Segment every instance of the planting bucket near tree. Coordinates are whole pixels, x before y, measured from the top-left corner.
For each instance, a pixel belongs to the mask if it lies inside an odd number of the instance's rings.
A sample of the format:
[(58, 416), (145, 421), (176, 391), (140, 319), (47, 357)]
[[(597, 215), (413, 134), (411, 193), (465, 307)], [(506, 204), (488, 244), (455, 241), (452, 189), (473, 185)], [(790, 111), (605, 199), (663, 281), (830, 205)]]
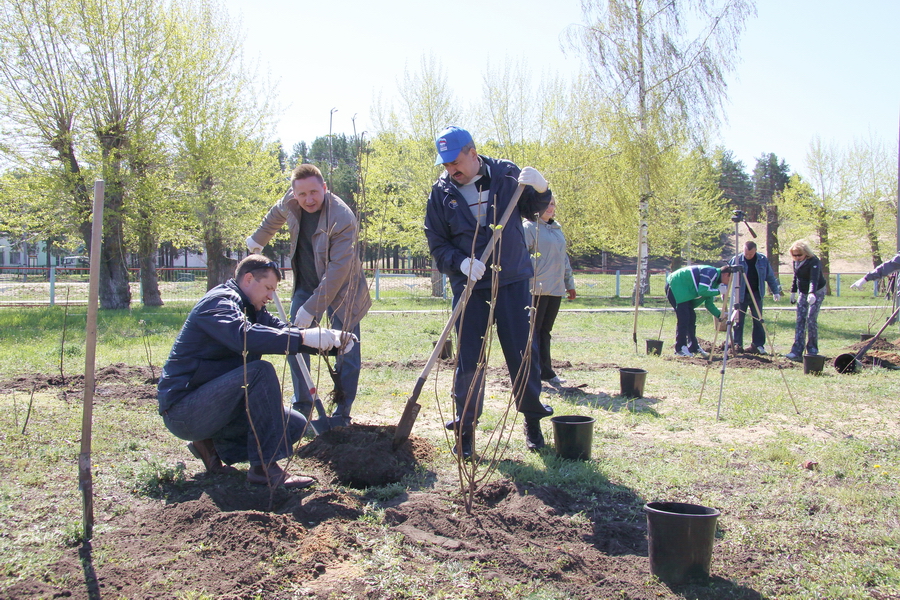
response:
[(803, 356), (803, 364), (804, 374), (821, 375), (825, 362), (825, 357), (821, 355), (805, 354)]
[(575, 460), (589, 460), (591, 456), (593, 425), (595, 421), (594, 417), (573, 415), (575, 416), (556, 416), (551, 418), (553, 428), (556, 453), (560, 458)]
[(663, 348), (663, 340), (646, 339), (646, 354), (660, 356)]
[(850, 353), (845, 353), (836, 357), (833, 363), (834, 366), (837, 371), (842, 374), (851, 374), (856, 373), (862, 370), (862, 365), (855, 355)]
[(620, 380), (620, 394), (627, 397), (639, 398), (643, 397), (643, 390), (646, 379), (647, 371), (643, 369), (635, 368), (619, 368)]
[(693, 582), (703, 583), (708, 580), (717, 520), (720, 513), (716, 509), (697, 505), (673, 502), (649, 502), (644, 507), (647, 518), (650, 572), (668, 584), (676, 585)]

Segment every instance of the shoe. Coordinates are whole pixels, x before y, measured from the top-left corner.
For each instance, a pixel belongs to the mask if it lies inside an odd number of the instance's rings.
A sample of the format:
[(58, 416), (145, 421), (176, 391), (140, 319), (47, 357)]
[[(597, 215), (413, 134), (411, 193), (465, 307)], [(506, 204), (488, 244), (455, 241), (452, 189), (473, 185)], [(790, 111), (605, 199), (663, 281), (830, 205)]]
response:
[(566, 380), (562, 379), (558, 376), (555, 376), (545, 381), (549, 384), (555, 386), (560, 386), (566, 382)]
[(541, 430), (540, 419), (536, 418), (526, 418), (524, 427), (526, 442), (526, 447), (533, 452), (539, 450), (545, 446), (545, 441)]
[(745, 352), (743, 347), (739, 344), (735, 344), (730, 347), (730, 352), (733, 354), (741, 354)]
[(767, 351), (763, 345), (762, 345), (755, 347), (756, 352), (760, 355), (767, 355)]
[(237, 469), (229, 465), (224, 465), (217, 454), (212, 440), (207, 439), (187, 443), (188, 449), (193, 456), (202, 461), (207, 473), (212, 474), (227, 474), (236, 473)]
[(786, 354), (785, 353), (784, 357), (792, 361), (794, 361), (798, 362), (801, 360), (800, 357), (792, 352), (790, 352)]
[(676, 356), (681, 356), (690, 357), (693, 355), (690, 351), (687, 346), (683, 346), (679, 349), (676, 349), (676, 353), (675, 351)]
[(707, 358), (709, 357), (709, 353), (704, 350), (703, 349), (698, 347), (695, 354), (699, 354), (702, 358)]
[(268, 468), (268, 477), (260, 466), (252, 466), (247, 473), (247, 479), (249, 483), (256, 485), (267, 485), (274, 487), (281, 485), (289, 489), (300, 489), (308, 487), (316, 482), (314, 478), (305, 476), (295, 475), (291, 475), (275, 463)]
[(458, 446), (461, 446), (461, 453), (463, 460), (469, 460), (473, 455), (473, 440), (474, 436), (472, 432), (463, 432), (460, 436), (458, 443), (453, 445), (452, 452), (455, 456), (460, 456), (460, 450)]

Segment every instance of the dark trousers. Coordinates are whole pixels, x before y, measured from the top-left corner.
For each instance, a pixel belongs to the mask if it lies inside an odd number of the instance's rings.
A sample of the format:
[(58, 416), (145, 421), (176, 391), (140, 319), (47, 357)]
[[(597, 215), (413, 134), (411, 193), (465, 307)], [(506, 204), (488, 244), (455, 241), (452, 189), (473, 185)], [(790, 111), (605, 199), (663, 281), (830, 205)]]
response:
[[(766, 341), (765, 329), (761, 320), (761, 312), (763, 307), (762, 298), (753, 293), (756, 300), (755, 305), (749, 293), (745, 295), (745, 300), (740, 303), (738, 307), (739, 311), (737, 322), (734, 327), (733, 335), (734, 343), (738, 346), (743, 346), (743, 337), (745, 317), (746, 317), (748, 310), (752, 318), (752, 343), (753, 347), (759, 347), (764, 345)], [(758, 305), (759, 313), (757, 310)]]
[[(360, 326), (358, 322), (351, 331), (359, 340), (350, 351), (335, 358), (334, 368), (338, 375), (343, 395), (343, 401), (334, 407), (333, 416), (349, 417), (352, 405), (356, 397), (361, 367), (361, 337)], [(312, 414), (313, 406), (312, 397), (303, 377), (299, 367), (294, 359), (290, 359), (289, 363), (294, 391), (294, 409), (308, 417)], [(292, 322), (301, 306), (310, 298), (311, 294), (298, 289), (292, 296), (290, 311), (290, 317)], [(334, 314), (330, 306), (328, 312), (330, 320), (330, 327), (334, 329), (343, 330), (343, 322)], [(306, 354), (300, 354), (301, 359), (305, 361), (306, 365), (310, 366), (310, 356)], [(311, 373), (312, 380), (316, 383), (316, 376)], [(314, 323), (313, 326), (320, 326)]]
[[(540, 418), (549, 414), (540, 401), (541, 387), (538, 346), (535, 339), (529, 346), (530, 320), (528, 309), (531, 297), (528, 279), (499, 287), (493, 314), (497, 337), (502, 349), (511, 381), (517, 410), (527, 418)], [(489, 320), (491, 315), (491, 288), (474, 290), (456, 325), (459, 349), (453, 394), (457, 413), (457, 422), (461, 421), (463, 429), (471, 431), (483, 409), (485, 365), (485, 353), (484, 342), (488, 335)], [(455, 295), (454, 307), (461, 298)], [(527, 361), (529, 367), (520, 373)]]
[(165, 425), (175, 436), (188, 441), (211, 439), (221, 460), (226, 464), (248, 462), (252, 465), (267, 465), (291, 455), (293, 445), (301, 438), (307, 423), (303, 415), (283, 406), (280, 383), (274, 366), (267, 361), (255, 360), (246, 365), (246, 396), (244, 366), (240, 367), (206, 383), (191, 392), (167, 410), (163, 417)]
[(540, 362), (540, 379), (549, 380), (556, 376), (551, 363), (551, 332), (560, 308), (562, 298), (558, 296), (536, 295), (532, 298), (536, 309), (534, 324), (534, 337), (538, 339)]
[(699, 344), (696, 339), (696, 312), (692, 301), (677, 303), (670, 288), (666, 286), (666, 297), (672, 307), (674, 308), (676, 317), (676, 328), (675, 349), (677, 353), (683, 346), (687, 346), (690, 352), (697, 352), (699, 349)]

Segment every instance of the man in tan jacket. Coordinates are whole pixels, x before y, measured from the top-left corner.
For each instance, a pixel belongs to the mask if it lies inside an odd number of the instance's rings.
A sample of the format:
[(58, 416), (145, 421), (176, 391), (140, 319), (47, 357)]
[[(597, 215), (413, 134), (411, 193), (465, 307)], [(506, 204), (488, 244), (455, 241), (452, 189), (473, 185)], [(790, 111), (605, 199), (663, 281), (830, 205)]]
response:
[[(291, 187), (269, 211), (257, 231), (246, 240), (250, 252), (259, 252), (286, 222), (290, 233), (291, 263), (294, 275), (294, 284), (290, 313), (294, 326), (306, 328), (318, 322), (327, 311), (332, 328), (353, 333), (357, 339), (361, 339), (359, 323), (372, 304), (359, 257), (358, 242), (358, 221), (350, 208), (338, 197), (329, 192), (319, 169), (310, 164), (301, 164), (293, 171)], [(336, 395), (337, 404), (333, 416), (343, 418), (346, 425), (350, 423), (350, 410), (356, 396), (361, 363), (360, 344), (356, 343), (353, 349), (339, 357), (336, 364), (341, 393)], [(290, 362), (295, 396), (294, 409), (308, 417), (312, 412), (312, 398), (296, 363)]]

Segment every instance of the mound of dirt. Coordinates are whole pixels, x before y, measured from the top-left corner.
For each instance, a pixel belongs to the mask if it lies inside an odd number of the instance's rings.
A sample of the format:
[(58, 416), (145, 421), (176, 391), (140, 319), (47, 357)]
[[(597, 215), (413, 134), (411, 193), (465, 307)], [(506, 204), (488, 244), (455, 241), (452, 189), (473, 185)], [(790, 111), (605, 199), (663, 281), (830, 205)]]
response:
[[(900, 339), (892, 343), (882, 338), (878, 338), (860, 360), (864, 365), (871, 366), (878, 366), (890, 369), (900, 369)], [(867, 345), (870, 341), (860, 341), (849, 346), (846, 350), (847, 353), (856, 354)]]
[(297, 453), (300, 458), (313, 459), (320, 463), (325, 471), (331, 473), (333, 482), (359, 489), (400, 482), (404, 476), (413, 474), (420, 463), (428, 459), (434, 451), (432, 446), (424, 439), (412, 436), (395, 452), (392, 447), (396, 426), (353, 425), (346, 427), (337, 427), (318, 436)]
[[(122, 363), (118, 363), (95, 370), (95, 401), (106, 399), (141, 404), (151, 404), (156, 402), (157, 394), (156, 386), (160, 375), (160, 368), (130, 366)], [(55, 389), (63, 399), (83, 395), (84, 385), (84, 374), (56, 374), (36, 373), (23, 374), (8, 380), (0, 382), (0, 394), (15, 391), (23, 391)]]

